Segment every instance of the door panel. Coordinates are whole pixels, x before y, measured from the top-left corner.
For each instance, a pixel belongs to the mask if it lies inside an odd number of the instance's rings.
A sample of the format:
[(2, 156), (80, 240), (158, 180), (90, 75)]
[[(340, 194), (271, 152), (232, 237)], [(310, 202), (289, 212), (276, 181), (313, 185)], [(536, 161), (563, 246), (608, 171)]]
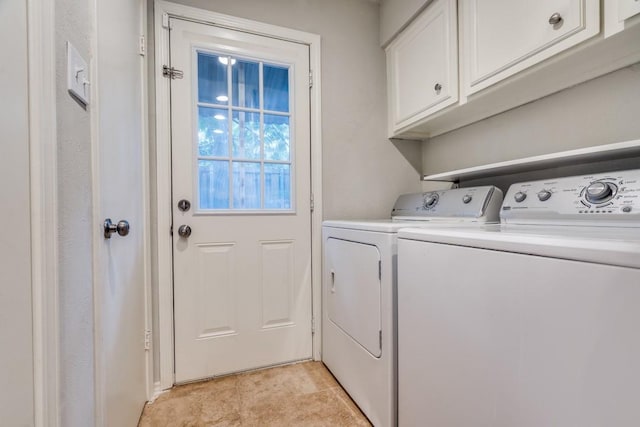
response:
[(126, 219), (132, 228), (125, 238), (115, 234), (109, 239), (104, 239), (98, 247), (100, 270), (95, 273), (98, 277), (97, 296), (97, 375), (98, 417), (105, 426), (136, 426), (146, 399), (144, 254), (144, 197), (143, 182), (144, 162), (143, 156), (142, 59), (137, 50), (136, 43), (141, 33), (142, 12), (141, 3), (124, 0), (96, 2), (97, 30), (97, 73), (95, 105), (97, 122), (99, 198), (99, 219), (110, 218), (115, 222)]
[[(171, 66), (184, 72), (183, 78), (171, 80), (174, 283), (176, 381), (180, 382), (286, 362), (311, 358), (310, 128), (309, 123), (308, 46), (207, 25), (173, 19), (171, 23)], [(178, 232), (183, 225), (191, 227), (191, 236), (181, 236)], [(187, 199), (192, 206), (182, 211), (177, 203)]]
[(327, 294), (328, 318), (375, 357), (380, 357), (381, 353), (380, 333), (381, 329), (381, 305), (380, 254), (376, 246), (332, 238), (328, 238), (325, 243), (326, 265), (330, 282)]

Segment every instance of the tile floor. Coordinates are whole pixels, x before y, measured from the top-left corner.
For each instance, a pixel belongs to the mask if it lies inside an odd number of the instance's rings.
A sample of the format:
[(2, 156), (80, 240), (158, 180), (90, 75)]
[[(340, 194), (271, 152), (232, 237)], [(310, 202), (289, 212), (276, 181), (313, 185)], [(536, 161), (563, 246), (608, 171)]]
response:
[(160, 396), (152, 403), (146, 405), (138, 427), (189, 426), (275, 426), (280, 427), (291, 426), (337, 426), (367, 426), (371, 425), (321, 362), (304, 362), (296, 364), (218, 378), (208, 381), (179, 386)]

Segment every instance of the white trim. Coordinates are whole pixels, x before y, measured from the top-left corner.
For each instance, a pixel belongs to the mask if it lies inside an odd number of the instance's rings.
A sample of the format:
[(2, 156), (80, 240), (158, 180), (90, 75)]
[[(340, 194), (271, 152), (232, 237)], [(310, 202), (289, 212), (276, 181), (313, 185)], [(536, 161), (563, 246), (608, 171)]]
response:
[(148, 401), (149, 404), (151, 404), (161, 395), (167, 392), (168, 392), (168, 390), (161, 387), (160, 381), (156, 381), (153, 385), (153, 391)]
[(55, 35), (54, 2), (46, 0), (27, 0), (28, 50), (29, 128), (31, 213), (31, 249), (34, 376), (34, 414), (35, 426), (42, 427), (47, 426), (56, 427), (60, 424), (58, 387), (59, 379), (58, 317), (57, 184)]
[[(90, 114), (91, 162), (92, 216), (92, 230), (96, 231), (100, 229), (103, 219), (100, 218), (101, 206), (100, 136), (99, 96), (98, 83), (99, 79), (98, 60), (99, 55), (98, 46), (98, 31), (97, 0), (92, 0), (89, 7), (92, 20), (92, 28), (90, 44), (91, 55), (89, 64), (90, 72), (90, 97), (91, 103), (88, 107)], [(94, 357), (94, 426), (104, 426), (105, 396), (105, 388), (106, 380), (104, 371), (103, 344), (102, 297), (100, 290), (104, 288), (102, 278), (103, 266), (101, 244), (102, 237), (101, 233), (95, 232), (92, 237), (92, 268), (94, 331), (93, 353)]]
[[(142, 85), (141, 101), (142, 109), (141, 142), (143, 146), (142, 152), (143, 204), (143, 216), (144, 242), (143, 246), (144, 272), (145, 314), (145, 329), (153, 332), (153, 309), (151, 255), (151, 215), (150, 211), (151, 205), (150, 182), (151, 177), (150, 168), (149, 137), (149, 102), (148, 93), (149, 89), (148, 74), (149, 60), (145, 45), (145, 51), (140, 70)], [(145, 356), (147, 383), (147, 400), (155, 399), (154, 367), (153, 362), (153, 340), (151, 346), (146, 352)], [(147, 0), (139, 0), (141, 12), (140, 32), (147, 44), (148, 37)]]
[(312, 315), (316, 322), (315, 334), (313, 338), (313, 358), (320, 361), (321, 353), (321, 259), (322, 187), (321, 77), (321, 36), (304, 32), (176, 4), (161, 0), (155, 0), (155, 40), (156, 142), (156, 177), (157, 198), (156, 202), (157, 216), (157, 249), (158, 305), (159, 327), (158, 336), (160, 375), (160, 388), (165, 389), (172, 387), (174, 383), (173, 297), (172, 268), (172, 239), (169, 231), (171, 227), (171, 159), (170, 132), (170, 81), (162, 77), (161, 66), (169, 63), (169, 32), (167, 27), (168, 17), (181, 18), (308, 45), (310, 49), (310, 67), (314, 76), (314, 83), (310, 93), (311, 115), (311, 189), (315, 207), (312, 218)]

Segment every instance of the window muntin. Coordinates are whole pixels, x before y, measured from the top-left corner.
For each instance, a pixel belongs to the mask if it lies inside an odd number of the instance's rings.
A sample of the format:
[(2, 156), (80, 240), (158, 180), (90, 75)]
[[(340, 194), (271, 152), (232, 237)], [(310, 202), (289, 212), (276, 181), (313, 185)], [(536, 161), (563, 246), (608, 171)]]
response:
[(258, 60), (244, 59), (197, 49), (197, 104), (198, 114), (196, 155), (198, 163), (197, 185), (199, 209), (207, 211), (292, 211), (294, 194), (291, 178), (294, 166), (292, 162), (290, 67)]

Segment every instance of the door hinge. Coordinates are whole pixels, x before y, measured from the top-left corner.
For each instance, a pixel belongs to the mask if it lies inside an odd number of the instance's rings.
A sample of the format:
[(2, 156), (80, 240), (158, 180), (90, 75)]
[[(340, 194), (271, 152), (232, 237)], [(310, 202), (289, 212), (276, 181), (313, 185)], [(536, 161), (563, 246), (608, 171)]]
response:
[(380, 259), (378, 262), (378, 272), (379, 280), (381, 280), (382, 270), (381, 272), (382, 268), (382, 264)]
[(313, 86), (313, 72), (311, 69), (309, 72), (309, 88), (312, 88)]
[(141, 56), (145, 56), (146, 54), (146, 42), (144, 34), (139, 37), (139, 55)]
[(184, 74), (182, 73), (184, 72), (173, 67), (170, 67), (166, 65), (164, 65), (162, 69), (163, 71), (163, 77), (169, 78), (172, 79), (182, 79)]
[(152, 334), (151, 330), (145, 330), (144, 347), (145, 350), (151, 350), (151, 346)]
[(310, 196), (310, 211), (313, 212), (314, 212), (315, 206), (314, 201), (314, 197), (313, 192)]
[(173, 225), (171, 225), (170, 228), (170, 235), (173, 236)]
[(383, 331), (379, 330), (379, 346), (381, 350), (382, 348), (382, 332)]
[(315, 333), (315, 319), (316, 318), (312, 317), (311, 322), (311, 332), (313, 336)]

